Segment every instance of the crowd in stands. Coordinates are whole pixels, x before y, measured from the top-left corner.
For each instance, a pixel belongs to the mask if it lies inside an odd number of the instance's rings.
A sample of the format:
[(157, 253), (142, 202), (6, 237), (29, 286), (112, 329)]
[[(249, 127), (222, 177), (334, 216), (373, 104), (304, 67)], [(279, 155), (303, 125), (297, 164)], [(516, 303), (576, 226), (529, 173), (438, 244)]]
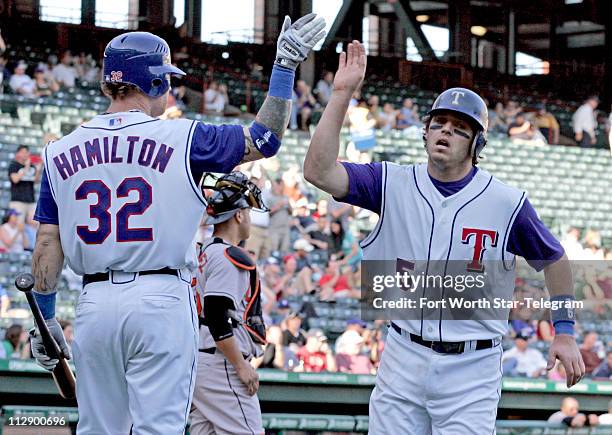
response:
[[(74, 55), (69, 51), (64, 51), (59, 58), (54, 54), (49, 55), (46, 62), (40, 62), (32, 64), (20, 59), (8, 59), (3, 55), (0, 59), (0, 68), (2, 68), (2, 83), (4, 90), (9, 92), (27, 97), (48, 97), (61, 90), (67, 90), (75, 88), (79, 84), (97, 83), (100, 79), (100, 70), (95, 59), (90, 54), (82, 53)], [(11, 72), (9, 65), (14, 65)]]
[(580, 405), (577, 399), (573, 397), (565, 397), (562, 401), (560, 410), (552, 414), (547, 421), (550, 423), (557, 423), (562, 424), (570, 428), (576, 428), (591, 427), (603, 425), (612, 425), (612, 400), (608, 404), (608, 409), (606, 413), (599, 415), (593, 413), (587, 414), (580, 412)]

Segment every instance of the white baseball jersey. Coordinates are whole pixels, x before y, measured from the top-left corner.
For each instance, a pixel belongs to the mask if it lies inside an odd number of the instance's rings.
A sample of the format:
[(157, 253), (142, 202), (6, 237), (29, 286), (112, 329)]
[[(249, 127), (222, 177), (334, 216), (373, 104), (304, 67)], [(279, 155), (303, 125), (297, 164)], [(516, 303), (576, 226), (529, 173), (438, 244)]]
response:
[[(44, 154), (46, 176), (53, 198), (58, 206), (58, 220), (63, 251), (70, 267), (79, 274), (89, 274), (111, 270), (131, 272), (165, 268), (195, 267), (197, 263), (194, 239), (206, 203), (194, 180), (190, 158), (193, 154), (192, 143), (200, 143), (210, 139), (193, 138), (223, 136), (219, 131), (205, 133), (199, 132), (203, 128), (214, 128), (191, 120), (161, 120), (137, 111), (98, 115), (70, 134), (46, 147)], [(218, 152), (231, 153), (216, 143), (209, 149), (200, 151), (210, 160), (218, 160)], [(245, 147), (239, 138), (227, 145), (233, 147), (240, 153)], [(237, 165), (239, 157), (232, 157), (232, 163)], [(231, 170), (233, 166), (229, 164), (226, 169)]]
[[(485, 274), (487, 283), (496, 289), (496, 295), (512, 299), (515, 281), (514, 264), (514, 255), (507, 250), (508, 233), (517, 214), (525, 199), (524, 193), (499, 181), (484, 170), (479, 170), (469, 184), (454, 195), (445, 198), (436, 188), (428, 175), (426, 164), (402, 166), (386, 162), (383, 166), (382, 206), (379, 222), (369, 236), (361, 243), (365, 260), (404, 260), (415, 263), (425, 270), (430, 264), (439, 269), (450, 261), (457, 266), (459, 260), (465, 261), (465, 273), (478, 273), (484, 263), (488, 267)], [(418, 319), (394, 321), (398, 326), (427, 340), (440, 341), (461, 341), (494, 338), (505, 334), (507, 329), (507, 316), (499, 315), (498, 320), (445, 320), (437, 316)], [(429, 273), (442, 273), (445, 271), (428, 269)]]
[[(199, 267), (197, 273), (198, 293), (203, 298), (210, 295), (223, 296), (230, 298), (234, 304), (236, 314), (242, 319), (247, 308), (250, 291), (250, 273), (235, 266), (225, 255), (225, 250), (232, 245), (225, 242), (221, 243), (213, 243), (214, 238), (210, 238), (203, 243), (199, 257)], [(242, 325), (232, 330), (241, 352), (246, 355), (260, 356), (263, 352), (261, 346), (254, 343), (248, 332)], [(215, 342), (207, 326), (203, 325), (200, 329), (200, 348), (209, 348), (216, 347)]]

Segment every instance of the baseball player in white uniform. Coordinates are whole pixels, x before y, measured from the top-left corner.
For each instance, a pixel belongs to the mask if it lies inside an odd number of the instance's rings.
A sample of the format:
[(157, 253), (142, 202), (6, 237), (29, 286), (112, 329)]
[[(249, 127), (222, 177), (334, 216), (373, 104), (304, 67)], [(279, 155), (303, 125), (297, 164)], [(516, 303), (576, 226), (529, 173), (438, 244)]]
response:
[[(554, 300), (571, 302), (574, 298), (571, 271), (562, 247), (541, 222), (523, 192), (504, 184), (476, 166), (480, 152), (486, 144), (487, 110), (485, 103), (476, 93), (464, 88), (449, 89), (440, 94), (425, 120), (424, 139), (428, 160), (426, 164), (404, 166), (386, 162), (361, 165), (337, 162), (340, 129), (353, 91), (359, 87), (366, 69), (365, 49), (358, 41), (353, 41), (340, 56), (340, 64), (334, 80), (334, 91), (313, 137), (303, 166), (306, 179), (341, 201), (367, 208), (381, 215), (377, 226), (363, 242), (364, 260), (385, 260), (397, 266), (405, 260), (431, 265), (464, 263), (465, 274), (482, 274), (485, 261), (488, 268), (485, 280), (495, 283), (495, 291), (511, 300), (514, 288), (514, 255), (524, 256), (532, 267), (544, 270), (547, 286)], [(441, 314), (409, 320), (393, 320), (370, 402), (370, 434), (492, 434), (495, 430), (496, 411), (500, 395), (501, 377), (501, 338), (507, 329), (507, 318), (495, 320), (446, 320)], [(550, 370), (558, 357), (567, 371), (567, 385), (574, 385), (586, 373), (573, 334), (573, 309), (551, 310), (556, 334), (550, 350), (548, 365)]]
[(200, 249), (197, 291), (202, 306), (198, 367), (192, 407), (190, 433), (194, 435), (226, 434), (230, 435), (255, 435), (264, 433), (259, 402), (256, 393), (258, 389), (258, 375), (248, 361), (263, 354), (262, 346), (265, 342), (265, 327), (262, 316), (259, 284), (255, 263), (246, 250), (237, 246), (250, 236), (250, 208), (266, 210), (262, 201), (260, 189), (239, 171), (220, 177), (212, 187), (215, 191), (208, 201), (207, 223), (215, 226), (212, 237), (205, 241)]
[[(231, 125), (213, 126), (190, 120), (159, 120), (167, 105), (171, 74), (184, 75), (183, 71), (170, 64), (170, 50), (165, 40), (146, 32), (125, 33), (111, 40), (105, 49), (103, 91), (112, 99), (107, 113), (96, 116), (59, 141), (48, 144), (44, 152), (45, 169), (35, 218), (40, 222), (32, 265), (36, 280), (35, 295), (51, 332), (66, 356), (71, 354), (55, 316), (55, 291), (64, 260), (77, 273), (83, 275), (83, 289), (76, 310), (73, 350), (77, 375), (78, 433), (99, 434), (151, 434), (179, 434), (184, 432), (194, 386), (198, 340), (198, 323), (191, 290), (191, 272), (197, 265), (194, 237), (207, 202), (197, 186), (204, 172), (230, 172), (237, 164), (275, 155), (289, 117), (294, 70), (320, 38), (324, 22), (311, 14), (292, 24), (289, 19), (281, 32), (276, 62), (270, 80), (270, 91), (251, 127)], [(46, 355), (37, 331), (32, 331), (32, 352), (41, 365), (50, 370), (58, 363)]]

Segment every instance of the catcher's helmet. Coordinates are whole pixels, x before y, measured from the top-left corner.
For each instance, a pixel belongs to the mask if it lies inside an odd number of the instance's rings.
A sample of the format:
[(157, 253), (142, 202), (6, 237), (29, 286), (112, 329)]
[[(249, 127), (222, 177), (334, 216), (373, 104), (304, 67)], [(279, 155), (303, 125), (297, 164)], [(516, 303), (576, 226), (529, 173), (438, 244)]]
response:
[(487, 141), (488, 115), (488, 110), (485, 102), (477, 93), (465, 88), (450, 88), (441, 93), (434, 102), (431, 109), (428, 113), (430, 117), (442, 111), (449, 111), (454, 112), (468, 119), (475, 129), (474, 139), (471, 146), (472, 158), (475, 164), (480, 153), (485, 146)]
[(171, 64), (170, 51), (169, 47), (165, 40), (148, 32), (128, 32), (113, 38), (107, 45), (104, 52), (103, 71), (103, 83), (122, 83), (134, 85), (147, 95), (154, 98), (164, 95), (170, 87), (170, 74), (179, 75), (186, 75), (183, 71)]
[[(215, 191), (207, 198), (208, 205), (206, 211), (207, 215), (206, 224), (218, 224), (230, 219), (238, 210), (246, 208), (253, 208), (265, 211), (269, 211), (264, 204), (261, 195), (261, 190), (242, 173), (237, 171), (229, 174), (223, 175), (218, 178), (211, 174), (206, 174), (201, 187), (205, 197), (207, 189)], [(214, 180), (214, 184), (206, 184), (210, 177)]]

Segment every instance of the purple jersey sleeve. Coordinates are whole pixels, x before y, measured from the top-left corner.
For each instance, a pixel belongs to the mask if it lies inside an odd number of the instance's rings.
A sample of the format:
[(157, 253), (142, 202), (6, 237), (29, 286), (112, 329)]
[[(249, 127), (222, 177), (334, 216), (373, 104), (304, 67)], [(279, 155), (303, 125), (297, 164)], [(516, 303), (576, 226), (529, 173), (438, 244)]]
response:
[(192, 175), (196, 183), (198, 183), (203, 173), (208, 172), (229, 173), (240, 163), (244, 154), (245, 146), (245, 138), (242, 125), (211, 125), (198, 122), (194, 130), (190, 151), (190, 163)]
[(58, 210), (57, 205), (53, 197), (45, 168), (43, 170), (41, 180), (40, 191), (37, 205), (34, 217), (35, 220), (41, 223), (59, 225), (58, 214)]
[(526, 259), (530, 266), (539, 271), (548, 265), (556, 261), (563, 256), (564, 250), (560, 243), (539, 218), (531, 203), (526, 199), (517, 216), (510, 231), (507, 246), (507, 250), (512, 253)]
[(343, 198), (333, 198), (340, 202), (343, 202), (363, 208), (367, 209), (378, 214), (381, 212), (382, 196), (382, 163), (377, 162), (366, 164), (358, 164), (345, 162), (341, 162), (348, 174), (349, 180), (349, 193)]

